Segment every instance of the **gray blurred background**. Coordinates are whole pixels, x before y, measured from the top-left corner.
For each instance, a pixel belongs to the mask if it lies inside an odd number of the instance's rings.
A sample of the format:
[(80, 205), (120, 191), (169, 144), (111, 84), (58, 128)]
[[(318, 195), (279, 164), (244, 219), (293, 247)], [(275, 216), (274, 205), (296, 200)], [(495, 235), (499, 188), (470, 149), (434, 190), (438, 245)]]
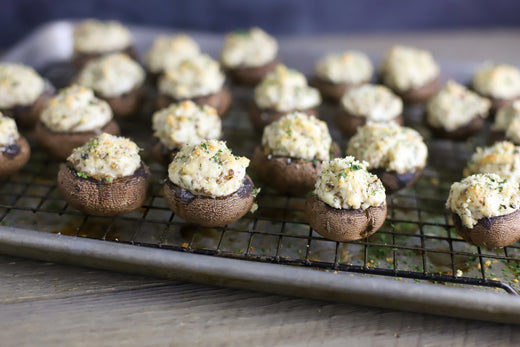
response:
[(66, 0), (0, 0), (0, 21), (2, 25), (0, 32), (0, 47), (8, 47), (42, 23), (62, 18), (69, 19), (92, 17), (103, 19), (117, 19), (126, 23), (217, 32), (222, 32), (257, 25), (274, 34), (284, 34), (301, 35), (327, 33), (381, 32), (459, 28), (477, 28), (520, 27), (520, 0), (352, 0), (348, 1), (334, 0), (265, 0), (261, 1), (217, 0), (164, 1), (156, 0), (86, 0), (82, 1)]

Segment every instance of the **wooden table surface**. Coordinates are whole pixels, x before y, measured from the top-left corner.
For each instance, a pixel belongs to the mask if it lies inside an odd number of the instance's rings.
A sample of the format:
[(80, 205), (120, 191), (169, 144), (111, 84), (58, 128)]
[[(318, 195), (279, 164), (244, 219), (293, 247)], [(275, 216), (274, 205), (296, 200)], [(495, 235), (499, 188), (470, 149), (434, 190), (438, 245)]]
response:
[[(496, 345), (501, 346), (520, 345), (520, 330), (517, 326), (363, 307), (180, 282), (82, 268), (5, 256), (0, 256), (0, 346), (36, 345), (41, 346), (71, 345), (75, 346), (122, 345), (140, 346), (145, 345), (312, 345), (423, 346)], [(395, 42), (413, 44), (433, 50), (438, 57), (453, 58), (476, 61), (492, 58), (496, 60), (520, 65), (520, 30), (496, 30), (492, 31), (463, 31), (436, 33), (371, 35), (349, 38), (358, 49), (389, 46)]]

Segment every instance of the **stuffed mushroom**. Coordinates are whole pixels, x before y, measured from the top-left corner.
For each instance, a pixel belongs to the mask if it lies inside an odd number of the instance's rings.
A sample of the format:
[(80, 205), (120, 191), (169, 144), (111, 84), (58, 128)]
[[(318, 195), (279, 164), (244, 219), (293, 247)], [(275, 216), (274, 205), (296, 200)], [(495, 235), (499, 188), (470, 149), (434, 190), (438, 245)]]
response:
[(370, 171), (381, 179), (388, 193), (392, 193), (410, 186), (417, 180), (426, 164), (428, 154), (427, 147), (424, 142), (422, 136), (416, 131), (410, 128), (400, 126), (394, 123), (369, 123), (359, 129), (356, 135), (350, 139), (347, 150), (347, 154), (355, 157), (366, 162)]
[(365, 54), (355, 51), (346, 51), (346, 52), (335, 54), (329, 54), (319, 60), (316, 65), (315, 70), (315, 74), (310, 83), (319, 90), (323, 98), (335, 102), (339, 102), (346, 91), (366, 83), (369, 83), (372, 78), (373, 72), (373, 66), (370, 60)]
[(308, 196), (305, 206), (305, 213), (312, 228), (323, 237), (336, 241), (351, 241), (361, 239), (369, 236), (377, 231), (385, 221), (387, 212), (385, 189), (378, 177), (367, 171), (366, 163), (358, 161), (353, 157), (348, 156), (344, 158), (338, 158), (328, 162), (324, 162), (323, 166), (318, 176), (314, 191)]
[(430, 52), (412, 47), (402, 46), (397, 45), (391, 48), (384, 57), (380, 72), (382, 82), (396, 93), (402, 97), (405, 102), (412, 103), (420, 103), (424, 102), (437, 92), (438, 87), (440, 70), (439, 66), (435, 61)]
[(491, 104), (489, 100), (480, 96), (461, 85), (453, 81), (448, 81), (445, 87), (440, 90), (435, 96), (428, 101), (427, 106), (427, 116), (426, 118), (427, 124), (434, 135), (438, 137), (456, 140), (463, 140), (481, 130), (484, 124), (484, 120), (488, 115)]
[(58, 174), (57, 184), (60, 192), (66, 201), (75, 208), (85, 213), (98, 216), (113, 216), (128, 213), (140, 207), (146, 199), (151, 181), (151, 175), (149, 169), (141, 160), (139, 153), (139, 148), (132, 140), (104, 133), (93, 138), (83, 146), (76, 148), (68, 158), (65, 166), (61, 168)]
[(336, 116), (336, 124), (345, 136), (350, 137), (354, 135), (359, 127), (363, 126), (368, 122), (375, 122), (384, 123), (393, 121), (399, 124), (403, 124), (403, 104), (401, 98), (394, 94), (391, 90), (384, 86), (378, 85), (366, 84), (361, 86), (350, 89), (341, 97), (341, 110)]
[(158, 89), (159, 93), (156, 106), (160, 109), (167, 107), (172, 103), (187, 100), (189, 99), (200, 105), (208, 105), (214, 107), (222, 118), (229, 109), (231, 102), (231, 95), (229, 91), (225, 86), (225, 77), (221, 70), (219, 63), (206, 54), (201, 54), (183, 61), (175, 67), (167, 70), (160, 78), (158, 82)]
[(8, 176), (18, 171), (25, 166), (30, 157), (31, 150), (27, 140), (19, 134), (15, 121), (11, 118), (4, 116), (0, 111), (0, 178)]
[(287, 115), (268, 125), (264, 129), (261, 146), (257, 147), (254, 153), (252, 164), (252, 168), (262, 181), (266, 182), (282, 194), (297, 195), (303, 195), (313, 189), (318, 173), (322, 166), (323, 162), (340, 155), (338, 146), (333, 143), (326, 123), (304, 113), (296, 112)]
[(88, 87), (94, 90), (96, 96), (108, 102), (116, 117), (125, 117), (136, 113), (142, 105), (142, 101), (145, 95), (145, 86), (144, 88), (145, 74), (143, 68), (126, 54), (114, 53), (91, 61), (82, 69), (77, 78), (76, 82), (81, 85)]
[(277, 40), (258, 27), (255, 27), (248, 30), (237, 30), (226, 35), (224, 45), (221, 52), (221, 62), (233, 82), (241, 85), (250, 86), (255, 86), (271, 71), (275, 68), (279, 61), (277, 57), (278, 53), (278, 45)]
[(73, 85), (62, 90), (53, 98), (42, 112), (40, 119), (36, 127), (36, 133), (39, 143), (54, 157), (60, 160), (65, 160), (72, 152), (76, 148), (88, 142), (91, 138), (104, 132), (114, 135), (119, 135), (120, 131), (119, 127), (113, 119), (112, 111), (108, 103), (95, 97), (94, 93), (91, 89), (77, 85)]
[(513, 142), (516, 144), (520, 144), (520, 100), (516, 100), (509, 105), (501, 108), (497, 111), (493, 125), (492, 125), (488, 140), (488, 144), (492, 144), (498, 141), (508, 140)]
[(226, 225), (239, 219), (254, 207), (254, 188), (252, 180), (246, 174), (246, 169), (249, 164), (249, 159), (233, 155), (223, 141), (210, 140), (194, 145), (186, 145), (177, 153), (168, 168), (168, 178), (164, 187), (164, 199), (173, 212), (188, 222), (207, 227), (217, 227)]
[(289, 113), (297, 111), (318, 117), (318, 113), (317, 108), (321, 102), (321, 97), (318, 90), (308, 86), (306, 78), (303, 74), (280, 63), (273, 71), (268, 74), (257, 86), (254, 91), (255, 95), (254, 103), (251, 105), (250, 118), (254, 128), (261, 132), (265, 126), (279, 119)]
[(73, 61), (75, 66), (79, 69), (83, 68), (90, 60), (96, 59), (106, 54), (115, 53), (126, 53), (134, 59), (136, 59), (136, 53), (133, 44), (133, 39), (129, 30), (122, 23), (115, 21), (102, 21), (94, 19), (88, 19), (78, 23), (75, 27), (73, 33), (73, 40), (74, 44), (73, 53)]
[(186, 144), (197, 144), (204, 140), (215, 139), (219, 139), (222, 134), (222, 127), (221, 120), (216, 111), (213, 107), (206, 105), (200, 106), (189, 100), (183, 102), (172, 104), (166, 108), (155, 112), (152, 118), (152, 126), (156, 140), (153, 146), (152, 151), (156, 159), (167, 167), (177, 152)]
[(489, 248), (504, 247), (510, 245), (520, 239), (520, 194), (518, 188), (518, 182), (509, 180), (495, 174), (476, 174), (465, 178), (461, 181), (452, 184), (446, 204), (446, 208), (452, 212), (454, 226), (461, 237), (468, 242), (483, 247)]
[(38, 121), (41, 111), (52, 95), (54, 91), (53, 87), (41, 77), (33, 68), (21, 64), (11, 63), (0, 63), (0, 111), (6, 115), (14, 119), (19, 127), (28, 128), (34, 127)]

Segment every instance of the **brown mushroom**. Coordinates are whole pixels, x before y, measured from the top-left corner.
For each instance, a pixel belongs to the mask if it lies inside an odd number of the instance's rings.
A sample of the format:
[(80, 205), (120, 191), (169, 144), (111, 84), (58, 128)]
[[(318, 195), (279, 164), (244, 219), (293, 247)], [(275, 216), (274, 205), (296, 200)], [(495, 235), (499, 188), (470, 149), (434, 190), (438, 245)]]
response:
[[(351, 137), (356, 134), (358, 128), (366, 124), (367, 122), (367, 118), (359, 115), (354, 115), (342, 108), (339, 112), (336, 113), (335, 123), (343, 134), (348, 137)], [(393, 121), (400, 125), (403, 125), (404, 119), (402, 115), (400, 115), (393, 119)]]
[(254, 186), (250, 177), (246, 175), (240, 188), (232, 194), (222, 197), (211, 197), (193, 194), (189, 191), (178, 186), (173, 183), (168, 179), (164, 187), (164, 197), (166, 202), (172, 211), (187, 222), (207, 227), (217, 227), (229, 224), (239, 219), (247, 213), (253, 205), (254, 201)]
[(310, 80), (309, 85), (317, 88), (324, 99), (335, 103), (339, 102), (346, 91), (353, 88), (361, 85), (370, 81), (365, 81), (358, 83), (334, 83), (330, 81), (323, 79), (318, 76), (313, 76)]
[[(229, 90), (224, 86), (220, 91), (209, 95), (191, 98), (192, 101), (199, 105), (208, 105), (214, 107), (217, 111), (218, 114), (222, 119), (229, 109), (231, 102), (231, 94)], [(171, 104), (183, 101), (188, 99), (176, 99), (169, 95), (163, 94), (162, 93), (158, 95), (157, 102), (157, 108), (160, 109), (167, 107)]]
[(518, 210), (506, 215), (479, 219), (476, 225), (472, 228), (466, 227), (462, 222), (460, 217), (454, 213), (453, 218), (454, 225), (459, 235), (466, 241), (475, 245), (491, 249), (495, 248), (508, 246), (520, 239), (520, 210)]
[(226, 69), (226, 72), (229, 76), (232, 81), (236, 84), (245, 86), (250, 87), (254, 87), (270, 72), (280, 63), (280, 59), (274, 59), (274, 60), (261, 66), (255, 67), (248, 67), (244, 66)]
[(30, 157), (31, 152), (30, 147), (27, 141), (23, 136), (19, 136), (15, 143), (5, 147), (0, 153), (0, 177), (5, 177), (15, 173), (25, 166)]
[(441, 138), (449, 139), (454, 140), (464, 140), (480, 131), (484, 125), (484, 119), (480, 115), (476, 115), (471, 121), (470, 123), (464, 126), (453, 131), (448, 131), (443, 128), (434, 127), (426, 121), (427, 126), (431, 131), (434, 136)]
[(133, 46), (130, 46), (122, 50), (106, 52), (102, 52), (88, 53), (75, 51), (73, 54), (73, 64), (77, 70), (81, 70), (89, 62), (97, 59), (104, 55), (112, 53), (117, 53), (119, 52), (127, 54), (129, 56), (134, 60), (138, 61), (137, 52)]
[(387, 207), (386, 203), (380, 206), (370, 207), (365, 210), (361, 209), (339, 209), (333, 208), (319, 199), (315, 194), (310, 194), (307, 199), (305, 205), (305, 213), (308, 218), (308, 222), (313, 229), (325, 238), (336, 241), (352, 241), (365, 238), (376, 232), (383, 224), (385, 220), (387, 212)]
[(99, 216), (114, 216), (124, 214), (132, 211), (140, 207), (146, 199), (150, 184), (151, 176), (149, 169), (143, 162), (141, 166), (130, 176), (114, 179), (110, 181), (93, 179), (89, 177), (80, 177), (75, 169), (69, 165), (62, 167), (58, 173), (57, 185), (60, 192), (66, 201), (75, 208), (87, 214)]
[(175, 148), (171, 150), (168, 149), (159, 139), (155, 138), (153, 141), (151, 149), (151, 153), (153, 157), (153, 158), (163, 165), (167, 167), (169, 164), (173, 159), (176, 154), (180, 149), (181, 148)]
[(249, 117), (254, 129), (260, 132), (269, 124), (277, 120), (290, 113), (297, 112), (302, 112), (319, 118), (319, 114), (317, 108), (311, 108), (303, 110), (297, 110), (285, 111), (281, 112), (271, 108), (267, 109), (261, 109), (252, 101), (250, 108)]
[(32, 128), (38, 123), (40, 115), (43, 109), (47, 104), (50, 99), (54, 93), (54, 88), (49, 82), (45, 82), (44, 89), (42, 93), (33, 103), (29, 105), (19, 106), (15, 106), (11, 108), (1, 110), (5, 115), (15, 119), (17, 125), (21, 128), (25, 128), (27, 129)]
[(438, 91), (439, 87), (439, 76), (438, 76), (426, 83), (422, 86), (406, 91), (393, 90), (407, 103), (414, 104), (426, 102), (429, 99)]
[(384, 169), (380, 168), (372, 169), (371, 168), (370, 172), (378, 176), (385, 188), (387, 194), (391, 194), (395, 192), (410, 186), (414, 184), (422, 173), (422, 169), (417, 170), (400, 174), (394, 171), (388, 171)]
[(120, 135), (120, 129), (117, 123), (113, 120), (109, 121), (103, 128), (91, 131), (79, 132), (55, 132), (51, 130), (40, 121), (36, 127), (36, 135), (39, 142), (46, 150), (49, 153), (58, 160), (64, 160), (72, 153), (73, 149), (86, 143), (94, 136), (99, 135), (104, 132), (113, 135)]
[[(303, 195), (313, 189), (316, 182), (316, 178), (322, 167), (322, 160), (308, 160), (286, 157), (266, 155), (261, 146), (258, 146), (255, 150), (253, 157), (251, 166), (260, 179), (266, 182), (280, 193), (290, 195)], [(334, 142), (331, 147), (330, 152), (332, 159), (341, 155), (339, 146)]]
[(96, 92), (96, 96), (106, 101), (110, 106), (113, 112), (115, 117), (123, 118), (137, 113), (141, 108), (143, 104), (143, 100), (146, 95), (146, 89), (144, 85), (134, 86), (130, 91), (118, 96), (112, 97), (106, 97)]

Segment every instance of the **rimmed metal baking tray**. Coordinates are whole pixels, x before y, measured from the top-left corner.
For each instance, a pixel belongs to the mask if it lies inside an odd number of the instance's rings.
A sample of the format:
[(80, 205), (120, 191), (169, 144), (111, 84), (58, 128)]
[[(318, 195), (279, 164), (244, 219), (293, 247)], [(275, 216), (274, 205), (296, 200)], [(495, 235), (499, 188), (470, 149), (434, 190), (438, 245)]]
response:
[[(105, 269), (335, 301), (477, 319), (518, 323), (520, 318), (517, 278), (520, 258), (518, 245), (492, 251), (468, 245), (457, 236), (443, 206), (451, 181), (460, 176), (460, 169), (476, 145), (483, 142), (484, 136), (462, 144), (429, 139), (430, 162), (421, 179), (415, 186), (389, 198), (389, 217), (382, 230), (370, 238), (350, 243), (341, 243), (325, 240), (309, 228), (303, 213), (303, 197), (284, 197), (265, 187), (258, 198), (259, 210), (224, 228), (209, 229), (187, 225), (166, 208), (160, 188), (166, 171), (159, 164), (150, 164), (156, 181), (152, 196), (140, 210), (121, 217), (101, 218), (84, 215), (70, 207), (61, 199), (55, 185), (55, 177), (59, 164), (40, 151), (31, 134), (26, 134), (32, 142), (34, 152), (29, 165), (19, 174), (0, 184), (0, 253)], [(68, 63), (72, 50), (72, 21), (59, 21), (42, 26), (6, 53), (2, 60), (23, 62), (34, 66), (57, 84), (65, 83), (71, 71)], [(336, 37), (329, 40), (282, 37), (280, 43), (282, 61), (310, 75), (314, 61), (327, 52), (354, 48), (347, 38)], [(252, 96), (251, 90), (233, 87), (234, 103), (230, 115), (224, 120), (225, 136), (235, 152), (249, 156), (261, 137), (252, 131), (247, 118), (247, 106)], [(146, 151), (151, 137), (149, 126), (151, 111), (145, 107), (145, 111), (136, 119), (122, 123), (123, 134), (133, 136)], [(476, 65), (471, 62), (441, 61), (444, 80), (450, 77), (466, 83)], [(143, 53), (158, 35), (175, 31), (131, 26), (138, 51)], [(223, 41), (223, 35), (189, 32), (198, 41), (204, 51), (216, 57)], [(344, 148), (346, 141), (333, 126), (335, 106), (325, 105), (321, 110), (322, 118), (328, 122), (333, 136)], [(407, 122), (421, 130), (421, 107), (407, 108)], [(377, 46), (367, 52), (377, 61), (384, 47)]]

